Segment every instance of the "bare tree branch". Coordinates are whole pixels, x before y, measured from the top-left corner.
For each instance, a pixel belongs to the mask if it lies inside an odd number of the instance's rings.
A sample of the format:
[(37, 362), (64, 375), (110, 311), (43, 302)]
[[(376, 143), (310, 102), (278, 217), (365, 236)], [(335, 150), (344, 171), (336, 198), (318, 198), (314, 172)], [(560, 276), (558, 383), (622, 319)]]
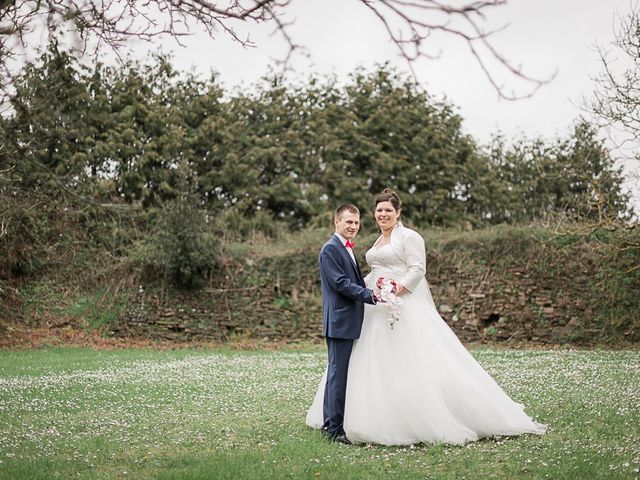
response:
[[(546, 79), (537, 79), (524, 73), (522, 69), (514, 66), (490, 43), (490, 36), (504, 29), (506, 25), (498, 29), (485, 31), (481, 25), (485, 18), (485, 11), (490, 8), (498, 7), (506, 4), (506, 0), (469, 1), (453, 6), (434, 0), (361, 0), (381, 22), (403, 58), (405, 58), (415, 76), (412, 63), (420, 58), (431, 59), (435, 57), (424, 50), (423, 45), (433, 32), (442, 32), (462, 39), (467, 45), (485, 75), (500, 97), (509, 100), (530, 97), (542, 85), (552, 80), (555, 74)], [(494, 73), (487, 64), (494, 60), (514, 77), (523, 80), (530, 85), (529, 91), (523, 94), (508, 93), (503, 85), (498, 84)], [(478, 45), (487, 51), (486, 55), (479, 52)], [(399, 26), (396, 31), (394, 25)]]
[(619, 18), (619, 27), (611, 48), (596, 46), (603, 70), (594, 80), (596, 85), (592, 99), (588, 101), (583, 98), (583, 104), (586, 110), (594, 114), (600, 122), (600, 126), (616, 130), (624, 135), (622, 144), (630, 141), (635, 143), (640, 141), (640, 3), (636, 2), (631, 11), (627, 16)]
[[(0, 0), (0, 90), (6, 94), (12, 84), (12, 80), (24, 57), (40, 40), (34, 40), (35, 32), (43, 31), (50, 37), (75, 38), (76, 47), (80, 52), (94, 54), (104, 46), (116, 52), (130, 40), (137, 39), (150, 41), (157, 37), (171, 36), (181, 45), (181, 37), (193, 34), (196, 29), (203, 30), (211, 37), (221, 34), (228, 36), (245, 47), (255, 47), (252, 40), (237, 33), (235, 26), (246, 22), (273, 24), (276, 33), (282, 36), (288, 49), (283, 59), (278, 61), (283, 67), (283, 73), (288, 69), (292, 55), (302, 47), (296, 44), (289, 32), (291, 24), (283, 16), (291, 0), (153, 0)], [(420, 58), (433, 59), (439, 56), (425, 50), (425, 44), (434, 31), (457, 37), (467, 43), (471, 52), (490, 82), (502, 98), (511, 99), (529, 96), (550, 79), (535, 79), (512, 64), (496, 50), (489, 40), (496, 31), (484, 31), (483, 26), (487, 11), (506, 4), (506, 0), (357, 0), (379, 20), (393, 43), (412, 71), (414, 62)], [(496, 80), (496, 73), (488, 66), (490, 62), (503, 67), (514, 77), (524, 81), (531, 86), (528, 92), (520, 96), (506, 92), (505, 87)]]
[(618, 155), (627, 170), (627, 180), (635, 209), (635, 219), (639, 216), (638, 206), (640, 201), (638, 194), (640, 190), (640, 171), (637, 166), (640, 161), (640, 2), (636, 0), (626, 15), (618, 15), (617, 21), (618, 25), (613, 42), (607, 47), (597, 44), (596, 49), (602, 68), (601, 73), (593, 78), (595, 86), (592, 96), (589, 100), (583, 96), (581, 100), (582, 108), (592, 115), (594, 123), (609, 133), (609, 139), (618, 151)]

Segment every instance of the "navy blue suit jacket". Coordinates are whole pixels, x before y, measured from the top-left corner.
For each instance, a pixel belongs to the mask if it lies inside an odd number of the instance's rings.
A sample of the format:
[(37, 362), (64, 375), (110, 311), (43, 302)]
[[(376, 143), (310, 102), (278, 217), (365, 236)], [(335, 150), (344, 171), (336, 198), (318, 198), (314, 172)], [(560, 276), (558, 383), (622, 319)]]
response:
[(330, 338), (347, 339), (356, 339), (360, 337), (364, 313), (364, 303), (374, 303), (372, 290), (366, 288), (362, 273), (358, 265), (354, 264), (347, 250), (335, 234), (322, 248), (319, 257), (323, 306), (323, 335)]

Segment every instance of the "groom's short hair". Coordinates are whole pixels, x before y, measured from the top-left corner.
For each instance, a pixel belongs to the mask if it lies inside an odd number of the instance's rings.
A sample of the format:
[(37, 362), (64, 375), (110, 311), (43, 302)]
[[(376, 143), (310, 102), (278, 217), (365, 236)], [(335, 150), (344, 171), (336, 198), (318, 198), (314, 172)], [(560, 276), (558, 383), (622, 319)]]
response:
[(335, 217), (336, 219), (340, 219), (343, 213), (343, 212), (348, 211), (352, 213), (360, 215), (360, 212), (358, 208), (353, 204), (349, 203), (345, 203), (336, 208), (335, 213)]

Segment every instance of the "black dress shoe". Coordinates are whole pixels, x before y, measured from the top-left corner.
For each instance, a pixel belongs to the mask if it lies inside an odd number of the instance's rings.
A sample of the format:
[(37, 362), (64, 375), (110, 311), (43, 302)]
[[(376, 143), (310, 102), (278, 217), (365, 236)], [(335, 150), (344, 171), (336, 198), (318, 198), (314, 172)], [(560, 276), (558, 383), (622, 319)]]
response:
[(346, 436), (345, 434), (341, 434), (330, 438), (331, 441), (334, 442), (343, 444), (347, 445), (351, 445), (352, 443)]

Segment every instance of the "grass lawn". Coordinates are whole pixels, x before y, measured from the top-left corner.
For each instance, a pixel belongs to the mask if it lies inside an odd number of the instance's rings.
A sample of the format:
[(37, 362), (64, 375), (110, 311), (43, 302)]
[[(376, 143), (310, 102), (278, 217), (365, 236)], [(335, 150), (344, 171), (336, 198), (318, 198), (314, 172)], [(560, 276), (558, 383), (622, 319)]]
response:
[(254, 352), (225, 350), (98, 350), (66, 348), (0, 352), (0, 479), (107, 478), (134, 479), (357, 478), (492, 479), (546, 478), (555, 479), (640, 478), (640, 351), (525, 351), (476, 349), (471, 352), (513, 398), (525, 404), (530, 415), (549, 426), (548, 435), (489, 439), (463, 446), (423, 445), (407, 448), (332, 445), (303, 422), (324, 367), (324, 350)]

